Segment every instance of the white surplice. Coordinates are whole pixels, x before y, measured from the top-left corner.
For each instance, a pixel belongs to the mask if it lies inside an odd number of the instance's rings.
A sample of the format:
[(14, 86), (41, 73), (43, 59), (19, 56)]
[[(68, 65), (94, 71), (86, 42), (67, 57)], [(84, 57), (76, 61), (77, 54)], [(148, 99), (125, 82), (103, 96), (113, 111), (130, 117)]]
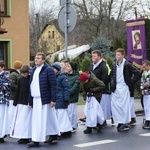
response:
[(43, 66), (42, 64), (41, 66), (37, 67), (34, 73), (33, 78), (31, 85), (31, 95), (33, 98), (33, 104), (32, 121), (32, 141), (40, 142), (44, 142), (46, 140), (46, 136), (49, 135), (60, 135), (59, 127), (58, 125), (58, 121), (56, 115), (55, 107), (51, 107), (50, 104), (48, 104), (42, 105), (41, 94), (40, 96), (39, 79), (39, 74)]
[(12, 120), (14, 116), (15, 106), (13, 104), (14, 100), (9, 100), (8, 114), (8, 120), (9, 128), (11, 131)]
[(32, 114), (32, 109), (27, 106), (27, 105), (18, 104), (16, 107), (15, 112), (14, 110), (14, 115), (12, 120), (12, 124), (11, 127), (12, 127), (10, 132), (10, 136), (14, 138), (24, 138), (22, 139), (30, 138), (32, 137), (31, 130)]
[(46, 136), (49, 135), (60, 135), (59, 127), (57, 118), (56, 113), (55, 107), (51, 107), (50, 104), (48, 104), (42, 105), (41, 100), (41, 98), (34, 98), (33, 100), (33, 104), (32, 121), (32, 141), (40, 142), (44, 142), (46, 140)]
[(2, 138), (6, 135), (9, 134), (10, 129), (9, 129), (8, 114), (8, 106), (5, 104), (0, 104), (0, 138)]
[(111, 110), (111, 95), (109, 94), (102, 94), (100, 105), (101, 105), (104, 115), (104, 120), (110, 119), (112, 117)]
[(96, 99), (96, 98), (92, 96), (92, 97), (87, 98), (85, 106), (84, 111), (86, 118), (86, 126), (89, 127), (96, 127), (97, 125), (97, 123), (102, 124), (103, 124), (104, 120), (104, 116), (103, 111), (100, 104)]
[(72, 127), (69, 119), (67, 109), (56, 109), (56, 114), (58, 121), (59, 125), (59, 129), (61, 133), (65, 132), (72, 131)]
[(115, 123), (129, 123), (131, 120), (131, 115), (130, 98), (130, 94), (129, 89), (124, 80), (123, 70), (124, 68), (125, 59), (123, 59), (123, 62), (118, 66), (117, 64), (116, 77), (116, 88), (115, 92), (111, 94), (111, 99), (112, 115)]
[(150, 95), (144, 95), (143, 98), (144, 109), (145, 117), (146, 120), (150, 121)]
[(77, 103), (71, 103), (68, 105), (68, 109), (67, 109), (70, 122), (71, 122), (72, 128), (77, 128)]

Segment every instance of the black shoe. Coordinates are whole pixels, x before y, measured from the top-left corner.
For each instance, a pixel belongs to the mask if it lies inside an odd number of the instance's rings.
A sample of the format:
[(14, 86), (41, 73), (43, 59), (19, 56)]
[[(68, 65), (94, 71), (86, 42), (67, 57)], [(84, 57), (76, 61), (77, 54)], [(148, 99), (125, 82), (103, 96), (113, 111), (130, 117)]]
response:
[(28, 146), (28, 148), (33, 147), (39, 147), (39, 142), (32, 142), (34, 141), (31, 142), (27, 144)]
[(62, 137), (67, 138), (71, 137), (72, 136), (72, 132), (70, 131), (66, 132), (65, 132), (61, 134)]
[(101, 130), (105, 127), (103, 125), (99, 124), (97, 126), (97, 132), (100, 133), (101, 133)]
[(61, 140), (61, 136), (58, 136), (57, 139), (60, 140)]
[(106, 119), (103, 124), (103, 127), (106, 127), (107, 125)]
[(121, 126), (122, 125), (124, 124), (119, 123), (117, 127), (118, 130)]
[(56, 136), (49, 136), (49, 139), (43, 143), (57, 143), (58, 139), (58, 136), (54, 135)]
[(146, 120), (143, 126), (143, 129), (150, 129), (150, 121), (148, 121)]
[(6, 135), (3, 137), (6, 138), (8, 136)]
[(86, 117), (84, 118), (80, 118), (79, 120), (83, 122), (86, 122)]
[(30, 142), (29, 139), (20, 139), (19, 141), (18, 139), (18, 144), (26, 144)]
[(91, 134), (92, 132), (92, 128), (88, 127), (87, 128), (87, 129), (83, 131), (85, 135), (86, 134)]
[(76, 132), (76, 128), (73, 128), (72, 132), (71, 130), (72, 133)]
[(97, 130), (98, 127), (93, 127), (93, 130)]
[(0, 138), (0, 143), (4, 143), (4, 141), (5, 143), (4, 138)]
[(122, 132), (125, 131), (129, 130), (129, 126), (127, 125), (122, 124), (118, 129), (118, 131)]

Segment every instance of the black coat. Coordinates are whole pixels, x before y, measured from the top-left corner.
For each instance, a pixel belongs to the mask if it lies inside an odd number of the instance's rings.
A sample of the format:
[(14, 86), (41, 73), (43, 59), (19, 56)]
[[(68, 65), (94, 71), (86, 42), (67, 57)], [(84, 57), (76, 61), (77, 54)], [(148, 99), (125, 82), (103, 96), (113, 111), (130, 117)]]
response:
[(103, 90), (103, 94), (109, 94), (110, 93), (108, 83), (109, 85), (109, 80), (108, 69), (106, 65), (106, 62), (102, 60), (102, 61), (93, 71), (93, 66), (92, 64), (91, 72), (93, 72), (98, 79), (104, 82), (105, 86), (105, 88)]
[[(137, 82), (141, 75), (140, 71), (129, 62), (126, 60), (125, 62), (123, 71), (124, 77), (125, 82), (129, 88), (131, 98), (132, 97), (134, 96), (134, 86), (136, 82)], [(111, 90), (113, 93), (116, 89), (116, 62), (114, 63), (113, 64), (111, 71)]]
[(18, 85), (16, 95), (14, 101), (14, 103), (13, 103), (15, 107), (18, 103), (19, 104), (28, 105), (28, 99), (30, 87), (30, 76), (29, 76), (26, 78), (22, 76), (18, 81)]

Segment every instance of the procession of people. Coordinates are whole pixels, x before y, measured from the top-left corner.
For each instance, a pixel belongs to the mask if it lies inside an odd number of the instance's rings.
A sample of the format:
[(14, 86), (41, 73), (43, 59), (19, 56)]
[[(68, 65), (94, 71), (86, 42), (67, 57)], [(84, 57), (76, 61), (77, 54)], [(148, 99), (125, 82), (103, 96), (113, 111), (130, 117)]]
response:
[(6, 135), (18, 139), (18, 144), (27, 144), (27, 148), (34, 147), (39, 147), (41, 142), (48, 143), (57, 142), (58, 139), (67, 138), (71, 137), (73, 132), (75, 132), (78, 127), (77, 107), (77, 103), (79, 99), (80, 85), (83, 84), (83, 95), (86, 102), (84, 111), (85, 115), (85, 124), (86, 128), (83, 132), (83, 134), (91, 134), (93, 129), (96, 129), (99, 134), (107, 124), (107, 120), (111, 119), (113, 124), (116, 123), (117, 131), (122, 132), (129, 130), (129, 125), (136, 122), (135, 119), (135, 115), (133, 103), (134, 103), (134, 87), (138, 80), (141, 80), (140, 88), (143, 99), (145, 118), (143, 129), (150, 129), (150, 112), (149, 108), (150, 104), (149, 98), (150, 92), (150, 62), (146, 59), (142, 65), (141, 70), (137, 68), (125, 58), (125, 49), (119, 48), (115, 51), (116, 59), (110, 67), (107, 63), (102, 57), (101, 50), (94, 50), (92, 53), (92, 64), (87, 71), (79, 72), (78, 66), (75, 62), (63, 60), (60, 62), (55, 62), (50, 66), (46, 61), (46, 56), (43, 52), (38, 52), (35, 57), (35, 66), (32, 68), (18, 60), (14, 62), (14, 68), (8, 75), (8, 72), (4, 70), (5, 62), (1, 60), (0, 63), (0, 137), (0, 143), (4, 143)]

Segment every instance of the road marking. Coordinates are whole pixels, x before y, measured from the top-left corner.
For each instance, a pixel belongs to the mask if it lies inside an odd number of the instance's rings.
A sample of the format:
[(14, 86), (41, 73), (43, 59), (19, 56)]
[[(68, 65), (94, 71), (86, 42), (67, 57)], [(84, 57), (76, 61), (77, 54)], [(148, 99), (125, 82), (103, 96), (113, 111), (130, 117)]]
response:
[(144, 136), (149, 137), (150, 135), (150, 133), (145, 133), (143, 134), (139, 134), (140, 136)]
[(105, 144), (117, 142), (117, 140), (103, 140), (101, 141), (91, 142), (80, 144), (75, 145), (73, 146), (80, 147), (86, 147), (98, 145), (103, 144)]

